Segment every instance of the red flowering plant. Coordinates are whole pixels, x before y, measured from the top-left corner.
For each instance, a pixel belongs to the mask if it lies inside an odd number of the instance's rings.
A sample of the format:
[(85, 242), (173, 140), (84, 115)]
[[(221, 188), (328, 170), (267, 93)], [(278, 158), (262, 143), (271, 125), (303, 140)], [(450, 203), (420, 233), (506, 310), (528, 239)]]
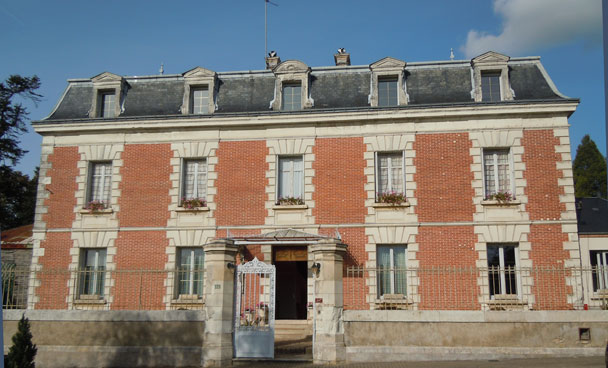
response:
[(181, 206), (187, 209), (192, 209), (200, 207), (206, 207), (207, 203), (205, 199), (203, 198), (185, 198), (185, 197), (181, 199)]
[(378, 193), (377, 197), (377, 201), (380, 203), (385, 203), (393, 205), (399, 205), (405, 202), (406, 202), (406, 198), (405, 194), (401, 192), (390, 191), (388, 192)]
[(92, 212), (98, 212), (103, 211), (107, 207), (105, 201), (93, 200), (88, 202), (84, 209), (88, 210)]
[(494, 200), (500, 203), (506, 203), (514, 200), (513, 196), (510, 192), (506, 191), (498, 191), (498, 192), (491, 194), (487, 195), (485, 199), (488, 200)]
[(304, 205), (304, 201), (299, 197), (287, 196), (285, 197), (281, 197), (277, 200), (277, 204), (280, 205)]

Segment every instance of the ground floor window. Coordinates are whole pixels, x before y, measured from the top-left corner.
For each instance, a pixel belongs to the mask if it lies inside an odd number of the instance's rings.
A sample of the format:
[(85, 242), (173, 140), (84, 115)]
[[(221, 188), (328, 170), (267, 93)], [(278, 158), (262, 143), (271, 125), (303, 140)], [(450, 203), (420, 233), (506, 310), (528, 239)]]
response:
[(489, 292), (491, 297), (498, 295), (518, 295), (518, 290), (517, 281), (518, 277), (517, 273), (519, 253), (517, 245), (494, 244), (496, 245), (488, 245), (487, 249), (489, 288)]
[(177, 282), (177, 292), (178, 296), (183, 295), (197, 296), (198, 298), (202, 298), (203, 288), (204, 258), (203, 248), (178, 248), (178, 259)]
[(594, 291), (596, 291), (608, 289), (608, 250), (602, 250), (598, 251), (590, 251), (590, 260), (592, 268), (593, 281), (593, 285)]
[(396, 294), (407, 295), (406, 272), (406, 246), (384, 246), (377, 246), (377, 289), (379, 298), (387, 294)]
[(79, 273), (79, 296), (86, 295), (92, 295), (103, 296), (104, 290), (105, 273), (106, 265), (106, 249), (82, 249), (81, 254)]

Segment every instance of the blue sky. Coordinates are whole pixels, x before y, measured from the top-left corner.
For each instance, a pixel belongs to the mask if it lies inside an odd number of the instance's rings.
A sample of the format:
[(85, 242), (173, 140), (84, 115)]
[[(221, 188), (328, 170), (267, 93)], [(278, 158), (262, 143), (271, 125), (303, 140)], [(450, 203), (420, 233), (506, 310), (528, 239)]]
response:
[[(582, 99), (578, 109), (570, 119), (573, 155), (583, 136), (588, 133), (606, 155), (601, 16), (601, 0), (429, 0), (425, 1), (295, 0), (272, 0), (279, 6), (269, 6), (269, 50), (276, 50), (283, 60), (298, 59), (313, 67), (333, 64), (333, 55), (338, 47), (347, 48), (353, 65), (367, 65), (388, 55), (409, 62), (449, 59), (451, 47), (457, 59), (468, 59), (490, 49), (512, 56), (538, 56), (562, 94)], [(4, 48), (0, 60), (0, 79), (5, 80), (10, 74), (39, 75), (42, 85), (39, 91), (44, 97), (37, 107), (27, 103), (32, 121), (42, 119), (49, 114), (65, 89), (69, 78), (88, 78), (107, 71), (122, 75), (156, 75), (162, 61), (166, 74), (182, 73), (196, 66), (218, 71), (264, 69), (264, 0), (166, 1), (105, 0), (101, 1), (0, 0), (0, 41)], [(29, 174), (39, 163), (41, 137), (32, 132), (22, 136), (22, 146), (30, 151), (15, 168)]]

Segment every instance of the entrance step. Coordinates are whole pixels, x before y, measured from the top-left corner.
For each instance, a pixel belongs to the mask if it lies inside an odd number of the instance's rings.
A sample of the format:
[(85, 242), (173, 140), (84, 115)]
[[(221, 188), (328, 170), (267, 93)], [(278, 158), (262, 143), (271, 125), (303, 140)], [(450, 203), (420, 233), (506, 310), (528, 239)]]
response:
[(275, 320), (275, 341), (295, 341), (304, 340), (312, 336), (312, 324), (305, 320)]

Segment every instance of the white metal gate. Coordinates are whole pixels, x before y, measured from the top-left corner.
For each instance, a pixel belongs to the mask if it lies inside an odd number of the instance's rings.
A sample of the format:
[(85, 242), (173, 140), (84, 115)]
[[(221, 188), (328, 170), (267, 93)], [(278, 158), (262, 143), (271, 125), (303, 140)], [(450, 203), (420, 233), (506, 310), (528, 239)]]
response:
[(234, 349), (236, 358), (274, 358), (274, 335), (275, 313), (275, 284), (276, 270), (274, 265), (266, 264), (255, 258), (248, 263), (237, 266), (236, 271), (235, 313), (234, 318)]

